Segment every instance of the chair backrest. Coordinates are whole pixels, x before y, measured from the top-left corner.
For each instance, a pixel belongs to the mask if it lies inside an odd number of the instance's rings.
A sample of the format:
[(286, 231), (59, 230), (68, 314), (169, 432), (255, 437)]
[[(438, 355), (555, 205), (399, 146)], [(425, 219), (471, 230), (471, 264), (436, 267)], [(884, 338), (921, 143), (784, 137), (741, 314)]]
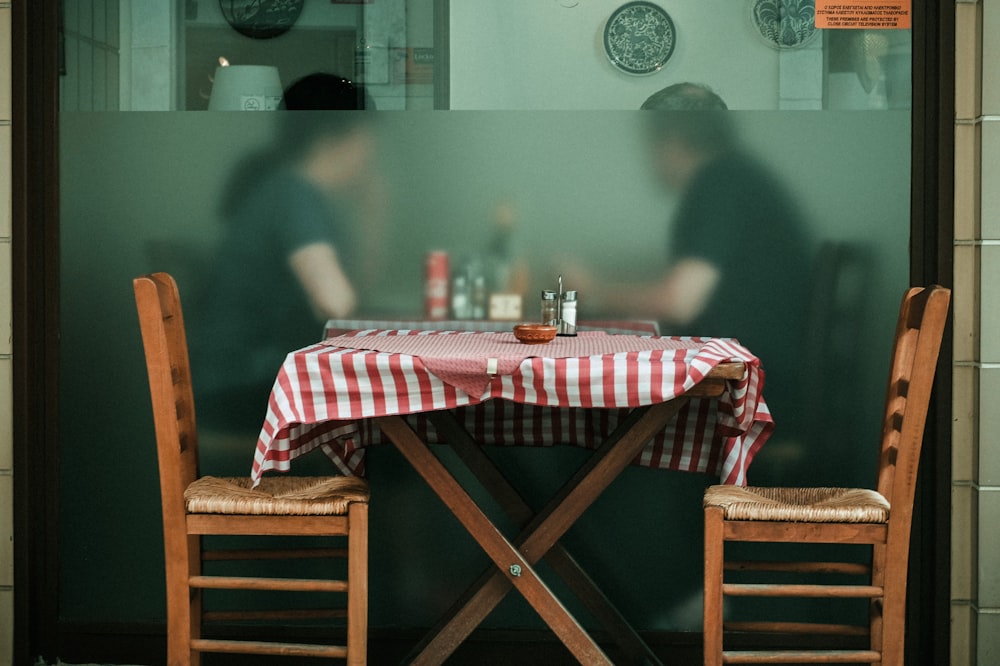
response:
[(193, 392), (185, 329), (178, 289), (173, 277), (165, 272), (135, 278), (133, 283), (147, 367), (155, 429), (165, 530), (174, 521), (184, 521), (184, 489), (198, 477), (198, 446)]
[(886, 397), (878, 475), (878, 491), (889, 500), (891, 508), (890, 539), (897, 538), (908, 544), (917, 473), (933, 382), (950, 300), (950, 290), (936, 285), (924, 288), (911, 288), (903, 297), (896, 329)]

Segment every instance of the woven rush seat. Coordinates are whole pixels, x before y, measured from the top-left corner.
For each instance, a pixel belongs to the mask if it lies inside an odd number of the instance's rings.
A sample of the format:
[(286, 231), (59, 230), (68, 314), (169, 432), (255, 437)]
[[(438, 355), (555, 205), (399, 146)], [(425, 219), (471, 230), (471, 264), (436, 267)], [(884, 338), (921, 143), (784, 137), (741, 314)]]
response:
[(225, 478), (205, 476), (190, 484), (184, 494), (186, 508), (189, 513), (204, 513), (238, 515), (345, 515), (352, 502), (368, 503), (369, 499), (369, 486), (363, 478), (346, 476), (298, 477), (264, 477), (257, 488), (252, 488), (251, 478), (245, 477)]
[(725, 520), (786, 521), (797, 522), (862, 523), (884, 523), (888, 521), (890, 504), (879, 492), (870, 489), (811, 487), (801, 488), (739, 487), (727, 485), (717, 485), (709, 488), (705, 493), (703, 505), (722, 507)]

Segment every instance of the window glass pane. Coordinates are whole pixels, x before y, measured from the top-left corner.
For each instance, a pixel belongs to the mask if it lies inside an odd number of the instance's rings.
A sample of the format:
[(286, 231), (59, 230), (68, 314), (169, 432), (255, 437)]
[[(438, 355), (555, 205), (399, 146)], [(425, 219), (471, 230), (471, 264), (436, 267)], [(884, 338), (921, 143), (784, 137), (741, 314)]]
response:
[[(423, 317), (425, 256), (445, 249), (454, 273), (486, 275), (489, 290), (521, 296), (522, 320), (536, 317), (539, 292), (558, 282), (579, 291), (579, 319), (656, 318), (664, 334), (736, 336), (761, 357), (768, 376), (765, 394), (779, 427), (751, 467), (751, 483), (871, 484), (889, 341), (908, 272), (910, 153), (910, 31), (811, 31), (786, 46), (745, 3), (699, 0), (664, 3), (675, 43), (658, 72), (631, 75), (612, 65), (603, 36), (616, 5), (579, 0), (455, 1), (445, 13), (431, 1), (305, 2), (287, 31), (263, 38), (267, 25), (236, 30), (224, 19), (229, 3), (207, 0), (167, 3), (65, 1), (65, 63), (60, 130), (62, 279), (61, 382), (62, 544), (77, 556), (62, 563), (61, 610), (69, 619), (112, 620), (160, 617), (163, 597), (131, 594), (162, 576), (156, 463), (131, 278), (147, 271), (170, 270), (182, 288), (199, 398), (204, 472), (247, 474), (271, 381), (286, 352), (320, 338), (327, 311), (402, 319)], [(631, 468), (574, 529), (567, 541), (641, 630), (699, 628), (701, 493), (710, 476)], [(371, 482), (384, 511), (372, 516), (372, 626), (428, 626), (486, 561), (393, 450), (383, 446), (370, 453)], [(222, 80), (220, 56), (233, 66), (274, 66), (282, 89), (311, 72), (335, 72), (363, 87), (366, 111), (206, 111)], [(500, 465), (541, 497), (559, 486), (584, 452), (496, 450)], [(653, 93), (683, 81), (707, 85), (726, 102), (728, 112), (638, 110)], [(332, 301), (310, 300), (295, 276), (332, 246), (345, 278), (327, 275)], [(682, 264), (703, 268), (683, 290), (695, 313), (668, 310), (669, 296), (642, 290)], [(490, 617), (493, 627), (535, 626), (538, 618), (514, 601)], [(73, 498), (97, 485), (118, 509), (100, 513)], [(237, 90), (238, 103), (263, 108), (274, 104), (267, 87)], [(295, 471), (329, 474), (331, 465), (312, 454)], [(101, 432), (100, 451), (77, 444)], [(703, 307), (694, 297), (701, 289), (711, 294)], [(619, 566), (625, 547), (634, 566)]]

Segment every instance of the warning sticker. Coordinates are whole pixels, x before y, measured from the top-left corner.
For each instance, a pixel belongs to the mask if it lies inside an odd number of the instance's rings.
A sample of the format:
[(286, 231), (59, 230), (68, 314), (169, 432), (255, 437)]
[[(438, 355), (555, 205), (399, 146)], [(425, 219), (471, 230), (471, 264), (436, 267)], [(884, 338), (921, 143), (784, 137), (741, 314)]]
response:
[(909, 29), (911, 25), (911, 0), (815, 0), (815, 27), (827, 29)]

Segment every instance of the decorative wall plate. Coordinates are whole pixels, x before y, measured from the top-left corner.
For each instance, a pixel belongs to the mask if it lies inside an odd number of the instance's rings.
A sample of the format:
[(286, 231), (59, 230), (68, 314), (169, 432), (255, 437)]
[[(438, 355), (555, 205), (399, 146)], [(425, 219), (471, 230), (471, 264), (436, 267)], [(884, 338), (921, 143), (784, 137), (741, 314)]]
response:
[(760, 35), (771, 47), (781, 49), (792, 49), (804, 46), (816, 36), (815, 17), (815, 0), (750, 0), (750, 19), (753, 26)]
[(303, 8), (304, 0), (219, 0), (219, 6), (227, 22), (236, 30), (245, 36), (257, 39), (269, 39), (284, 33), (290, 29), (299, 17)]
[(605, 51), (612, 64), (620, 70), (629, 74), (642, 75), (650, 74), (660, 70), (672, 55), (676, 40), (676, 33), (673, 21), (665, 11), (654, 3), (645, 1), (634, 1), (624, 4), (614, 11), (606, 23), (604, 33), (604, 45)]

